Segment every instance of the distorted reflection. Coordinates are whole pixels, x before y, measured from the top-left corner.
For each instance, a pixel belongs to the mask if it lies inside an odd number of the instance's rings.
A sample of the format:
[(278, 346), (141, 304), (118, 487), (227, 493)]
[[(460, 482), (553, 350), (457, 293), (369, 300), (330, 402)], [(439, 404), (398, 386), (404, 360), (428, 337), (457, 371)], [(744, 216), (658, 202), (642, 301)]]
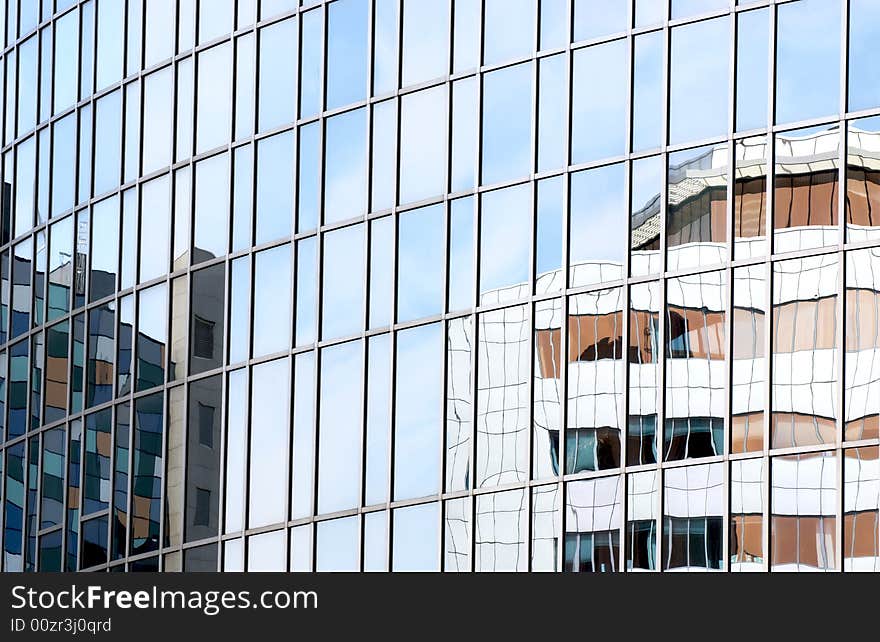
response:
[(839, 264), (835, 254), (776, 262), (773, 266), (772, 355), (772, 447), (778, 448), (835, 442), (838, 401), (837, 358), (837, 295)]
[(619, 571), (620, 530), (622, 518), (622, 477), (616, 476), (567, 483), (564, 556), (563, 568), (564, 572), (612, 572)]
[(662, 269), (663, 259), (660, 249), (661, 223), (661, 193), (663, 186), (663, 164), (661, 155), (639, 159), (632, 162), (631, 167), (630, 239), (630, 272), (632, 276), (642, 276), (659, 273)]
[(652, 471), (634, 473), (627, 476), (627, 517), (625, 538), (626, 559), (627, 572), (657, 570), (657, 549), (658, 479), (659, 471)]
[(530, 326), (528, 307), (524, 305), (480, 314), (478, 333), (480, 340), (478, 351), (476, 431), (476, 477), (475, 484), (476, 488), (526, 481), (528, 474), (528, 421)]
[(553, 572), (558, 570), (559, 550), (562, 526), (562, 518), (561, 501), (562, 491), (560, 485), (555, 484), (548, 486), (532, 487), (532, 499), (531, 526), (532, 530), (531, 553), (531, 570), (541, 572)]
[(764, 480), (764, 461), (759, 459), (731, 461), (730, 482), (730, 570), (736, 572), (759, 571), (763, 570), (763, 512), (765, 489)]
[(445, 406), (446, 412), (446, 453), (445, 490), (448, 492), (468, 489), (470, 484), (471, 438), (473, 427), (473, 385), (474, 333), (472, 316), (451, 319), (447, 323), (446, 352), (447, 381)]
[(876, 439), (880, 434), (880, 334), (880, 249), (875, 248), (847, 252), (846, 276), (845, 367), (845, 415), (844, 436), (845, 440)]
[(724, 501), (723, 463), (710, 464), (669, 469), (664, 473), (663, 552), (663, 570), (688, 571), (717, 570), (723, 568), (722, 552)]
[(837, 480), (837, 470), (838, 462), (834, 451), (777, 457), (772, 460), (770, 558), (772, 571), (833, 571), (837, 566), (836, 518), (838, 497)]
[(667, 269), (674, 270), (719, 264), (727, 260), (727, 196), (728, 144), (719, 144), (670, 154), (668, 162), (668, 180), (666, 240), (667, 244)]
[(533, 478), (540, 479), (559, 475), (559, 440), (562, 406), (562, 391), (561, 374), (563, 365), (562, 344), (562, 329), (563, 323), (561, 298), (536, 302), (534, 310), (534, 340), (533, 405)]
[(877, 536), (880, 519), (880, 452), (876, 446), (844, 450), (844, 505), (843, 510), (844, 522), (843, 526), (844, 548), (843, 558), (845, 571), (877, 572), (880, 568), (880, 543)]
[(767, 139), (764, 135), (737, 140), (735, 146), (735, 157), (733, 221), (733, 248), (734, 258), (739, 259), (764, 256), (767, 251), (766, 219), (767, 215)]
[(803, 129), (776, 135), (775, 146), (774, 191), (774, 228), (773, 251), (777, 253), (827, 246), (837, 244), (839, 236), (838, 219), (838, 179), (840, 132), (836, 125)]
[(734, 453), (763, 450), (765, 406), (765, 362), (766, 310), (766, 268), (763, 264), (738, 268), (733, 271), (732, 360), (731, 391), (731, 448)]
[(514, 571), (525, 571), (528, 567), (528, 525), (527, 514), (529, 499), (527, 489), (517, 489), (504, 492), (478, 495), (476, 499), (475, 532), (475, 571), (509, 572)]
[(668, 280), (667, 285), (666, 326), (666, 411), (664, 433), (664, 461), (718, 455), (724, 452), (723, 436), (724, 430), (726, 374), (725, 355), (726, 280), (724, 272), (709, 272)]
[(624, 421), (624, 400), (625, 374), (623, 358), (623, 287), (575, 295), (569, 299), (568, 313), (567, 396), (565, 459), (565, 474), (618, 467), (620, 463), (620, 436)]
[(471, 528), (472, 499), (466, 497), (445, 501), (444, 526), (445, 531), (444, 544), (444, 570), (448, 572), (470, 572)]
[(847, 141), (846, 194), (846, 241), (851, 242), (877, 240), (880, 236), (880, 117), (875, 117), (849, 121)]
[(217, 535), (219, 528), (220, 474), (222, 435), (222, 378), (220, 374), (209, 378), (196, 381), (190, 385), (188, 402), (189, 406), (187, 447), (185, 528), (184, 537), (187, 542), (203, 539)]
[(627, 350), (629, 374), (627, 429), (627, 465), (656, 463), (657, 458), (656, 433), (660, 401), (659, 376), (661, 349), (659, 332), (660, 312), (660, 283), (650, 282), (630, 286), (629, 339)]

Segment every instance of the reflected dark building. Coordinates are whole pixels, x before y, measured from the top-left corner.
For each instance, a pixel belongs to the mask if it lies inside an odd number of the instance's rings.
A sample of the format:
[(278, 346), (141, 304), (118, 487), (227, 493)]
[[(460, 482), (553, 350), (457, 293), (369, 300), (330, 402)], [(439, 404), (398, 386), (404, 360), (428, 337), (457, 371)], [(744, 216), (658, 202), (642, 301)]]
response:
[(729, 0), (479, 0), (161, 0), (0, 2), (0, 392), (0, 571), (352, 571), (763, 572), (880, 570), (880, 93), (875, 67), (880, 19), (875, 0), (794, 0), (733, 7)]

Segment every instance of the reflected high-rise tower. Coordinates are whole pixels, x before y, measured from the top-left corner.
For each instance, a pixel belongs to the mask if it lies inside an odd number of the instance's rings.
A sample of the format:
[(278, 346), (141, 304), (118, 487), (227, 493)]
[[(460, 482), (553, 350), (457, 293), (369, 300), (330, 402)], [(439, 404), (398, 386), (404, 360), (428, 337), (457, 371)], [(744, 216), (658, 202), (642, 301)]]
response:
[(667, 0), (14, 0), (0, 8), (0, 175), (0, 568), (4, 571), (388, 570), (633, 572), (656, 571), (880, 571), (880, 78), (876, 71), (880, 16), (874, 0), (793, 0), (781, 3)]

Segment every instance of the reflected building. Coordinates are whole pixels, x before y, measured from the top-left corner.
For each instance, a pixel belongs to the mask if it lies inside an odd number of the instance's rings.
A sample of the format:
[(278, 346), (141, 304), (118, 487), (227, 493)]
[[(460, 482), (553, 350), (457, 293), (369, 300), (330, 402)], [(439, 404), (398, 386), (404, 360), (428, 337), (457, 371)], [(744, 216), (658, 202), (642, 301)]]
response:
[(728, 1), (622, 0), (603, 4), (601, 21), (586, 0), (324, 0), (316, 1), (6, 2), (0, 10), (0, 148), (0, 571), (411, 571), (704, 572), (879, 571), (880, 567), (880, 96), (874, 72), (880, 17), (872, 0), (802, 0), (732, 7)]

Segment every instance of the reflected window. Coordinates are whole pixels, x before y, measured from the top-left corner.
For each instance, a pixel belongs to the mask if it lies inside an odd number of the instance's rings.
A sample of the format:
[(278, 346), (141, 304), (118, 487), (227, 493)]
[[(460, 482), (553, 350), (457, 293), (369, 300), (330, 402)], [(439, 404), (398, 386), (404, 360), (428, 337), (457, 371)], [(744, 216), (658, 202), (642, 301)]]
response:
[(866, 241), (880, 238), (880, 168), (873, 159), (875, 153), (871, 151), (875, 140), (880, 140), (880, 118), (875, 117), (849, 121), (847, 141), (846, 192), (846, 239), (850, 242)]
[(843, 516), (844, 560), (844, 572), (877, 572), (880, 568), (880, 553), (877, 536), (880, 512), (880, 450), (876, 446), (844, 450), (844, 479), (843, 483), (844, 501)]
[(593, 572), (602, 573), (619, 571), (620, 549), (620, 527), (622, 519), (622, 477), (616, 476), (572, 482), (567, 484), (563, 572)]
[(474, 547), (474, 570), (480, 572), (508, 572), (528, 570), (528, 534), (527, 515), (529, 498), (527, 489), (518, 489), (499, 493), (477, 495), (474, 523), (475, 542)]
[(476, 448), (476, 472), (475, 487), (480, 488), (524, 481), (528, 476), (528, 414), (522, 411), (528, 404), (530, 377), (529, 363), (530, 341), (530, 323), (528, 306), (523, 305), (480, 314), (478, 333), (480, 343), (477, 347), (479, 357), (477, 361)]
[(837, 567), (836, 517), (838, 496), (837, 481), (837, 458), (834, 452), (807, 453), (772, 458), (771, 485), (770, 565), (772, 571), (792, 572), (809, 571), (834, 571)]
[(664, 461), (724, 454), (723, 442), (726, 386), (725, 343), (726, 295), (725, 272), (708, 272), (672, 279), (667, 282), (666, 317), (666, 343)]
[(472, 502), (470, 498), (465, 497), (445, 502), (444, 521), (444, 538), (443, 569), (447, 572), (467, 572), (471, 570), (470, 564), (471, 556), (471, 542)]
[(470, 487), (471, 441), (473, 426), (473, 392), (474, 360), (473, 354), (474, 324), (471, 317), (460, 317), (447, 321), (446, 352), (446, 423), (445, 488), (447, 492), (466, 489)]
[(764, 265), (754, 265), (734, 269), (733, 274), (732, 360), (731, 443), (732, 452), (739, 453), (763, 450), (765, 406), (765, 350), (767, 293), (766, 282), (766, 269)]
[(139, 391), (162, 385), (164, 381), (167, 346), (167, 286), (163, 283), (139, 292), (138, 313), (137, 361), (136, 390)]
[(880, 433), (880, 364), (875, 363), (875, 355), (880, 347), (880, 249), (875, 248), (847, 252), (845, 303), (846, 315), (844, 331), (846, 355), (845, 384), (845, 415), (844, 438), (848, 440), (877, 439)]
[(777, 262), (773, 264), (772, 335), (772, 400), (771, 447), (780, 448), (836, 442), (837, 393), (837, 291), (839, 264), (835, 254)]
[(192, 273), (192, 299), (190, 305), (191, 322), (190, 337), (190, 374), (196, 374), (221, 366), (223, 361), (223, 334), (225, 312), (224, 297), (226, 274), (225, 264), (221, 263)]
[(666, 225), (667, 265), (668, 270), (675, 270), (723, 263), (727, 258), (727, 216), (728, 148), (725, 143), (673, 153), (669, 155), (667, 172), (668, 184)]
[(622, 416), (625, 373), (623, 363), (623, 288), (616, 288), (577, 295), (569, 299), (568, 312), (567, 407), (565, 439), (565, 474), (613, 468), (620, 466), (620, 435), (623, 424)]
[(723, 463), (673, 468), (664, 472), (663, 549), (663, 570), (687, 571), (724, 569), (722, 554), (724, 500)]
[(218, 375), (194, 382), (189, 386), (188, 411), (186, 510), (184, 537), (187, 542), (215, 536), (219, 532), (220, 464), (222, 419), (222, 377)]
[(533, 397), (533, 415), (532, 478), (541, 479), (558, 476), (560, 470), (559, 459), (560, 444), (559, 440), (562, 406), (562, 385), (561, 381), (563, 363), (562, 348), (563, 334), (562, 299), (554, 299), (536, 302), (534, 309), (534, 340)]
[(764, 135), (737, 140), (735, 146), (735, 159), (733, 219), (733, 247), (734, 257), (738, 259), (765, 255), (767, 251), (766, 232), (767, 216), (767, 139)]
[(731, 461), (730, 480), (730, 570), (736, 572), (754, 572), (763, 570), (764, 554), (763, 534), (764, 530), (763, 512), (765, 491), (764, 479), (764, 463), (762, 459)]

